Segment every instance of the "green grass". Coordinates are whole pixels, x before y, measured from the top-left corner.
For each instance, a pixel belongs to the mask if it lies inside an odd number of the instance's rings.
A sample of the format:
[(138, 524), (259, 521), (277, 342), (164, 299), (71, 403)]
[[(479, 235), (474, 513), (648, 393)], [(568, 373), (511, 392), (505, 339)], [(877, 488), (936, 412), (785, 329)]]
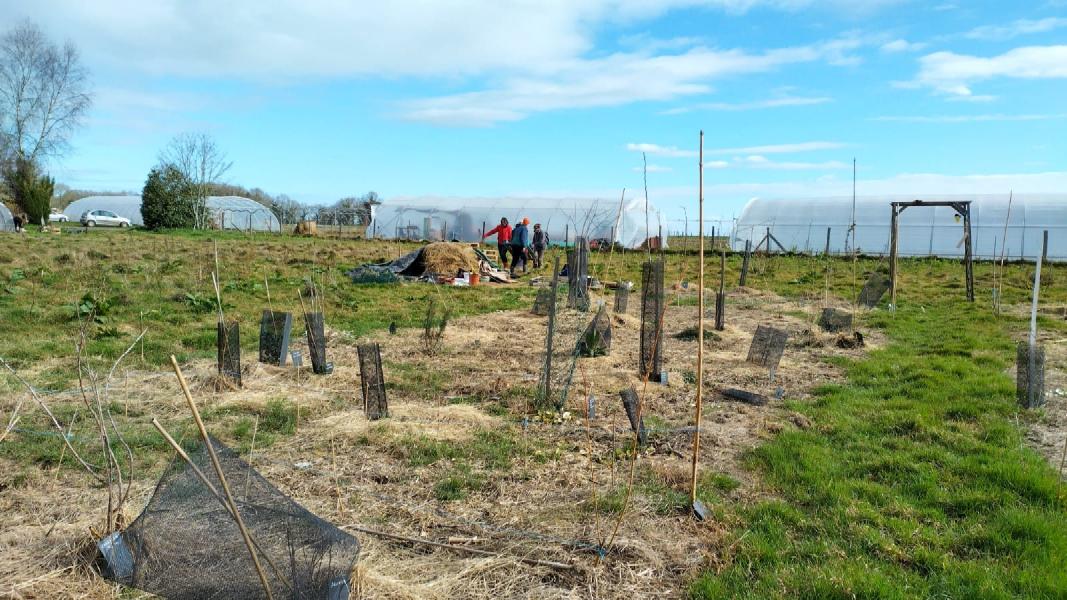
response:
[(741, 522), (723, 572), (704, 574), (692, 584), (691, 594), (702, 598), (1058, 598), (1067, 593), (1067, 487), (1041, 457), (1024, 446), (1015, 418), (1014, 383), (1004, 372), (1013, 362), (1014, 345), (1008, 334), (1021, 323), (992, 317), (989, 310), (945, 301), (874, 314), (871, 324), (885, 329), (893, 343), (848, 368), (848, 383), (823, 387), (813, 402), (791, 406), (812, 418), (814, 429), (786, 432), (750, 452), (746, 460), (779, 498), (736, 510)]

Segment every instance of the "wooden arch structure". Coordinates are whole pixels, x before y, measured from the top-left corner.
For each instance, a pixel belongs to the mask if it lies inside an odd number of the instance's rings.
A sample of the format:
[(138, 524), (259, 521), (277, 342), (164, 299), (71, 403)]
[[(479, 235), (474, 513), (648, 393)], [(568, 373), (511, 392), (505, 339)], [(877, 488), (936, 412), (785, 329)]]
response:
[(891, 202), (892, 215), (891, 222), (890, 265), (890, 301), (892, 305), (896, 305), (897, 272), (898, 222), (899, 215), (906, 209), (910, 207), (930, 207), (947, 206), (952, 208), (962, 217), (964, 233), (964, 259), (967, 301), (971, 302), (975, 301), (974, 292), (973, 261), (971, 226), (971, 201), (931, 201), (916, 200)]

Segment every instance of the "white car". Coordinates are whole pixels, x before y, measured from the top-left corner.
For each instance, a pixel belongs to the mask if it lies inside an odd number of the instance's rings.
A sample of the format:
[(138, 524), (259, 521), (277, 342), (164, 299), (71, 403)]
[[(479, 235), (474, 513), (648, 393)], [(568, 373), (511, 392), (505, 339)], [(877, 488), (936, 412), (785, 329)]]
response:
[(65, 214), (61, 213), (50, 213), (48, 217), (48, 222), (69, 222), (69, 218)]
[(123, 228), (130, 227), (131, 221), (127, 218), (121, 217), (110, 211), (98, 209), (87, 211), (81, 215), (80, 221), (82, 225), (86, 227), (105, 226), (115, 226)]

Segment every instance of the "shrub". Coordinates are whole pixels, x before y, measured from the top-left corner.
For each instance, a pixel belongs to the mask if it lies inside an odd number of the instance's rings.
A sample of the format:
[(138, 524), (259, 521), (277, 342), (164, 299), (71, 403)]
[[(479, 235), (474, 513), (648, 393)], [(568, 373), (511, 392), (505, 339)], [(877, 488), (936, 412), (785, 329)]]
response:
[(141, 214), (146, 228), (156, 230), (166, 228), (190, 228), (196, 225), (196, 206), (194, 185), (176, 168), (169, 165), (154, 167), (149, 174), (142, 192)]
[(50, 211), (50, 203), (54, 189), (54, 180), (46, 175), (39, 175), (37, 165), (30, 161), (18, 160), (14, 168), (5, 173), (5, 180), (16, 202), (27, 215), (30, 223), (39, 224), (44, 223)]

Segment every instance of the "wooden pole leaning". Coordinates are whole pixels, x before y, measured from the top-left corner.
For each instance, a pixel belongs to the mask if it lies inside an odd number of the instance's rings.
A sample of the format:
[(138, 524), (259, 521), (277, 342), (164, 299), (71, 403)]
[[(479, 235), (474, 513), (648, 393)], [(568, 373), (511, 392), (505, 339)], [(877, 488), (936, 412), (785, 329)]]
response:
[(271, 588), (261, 564), (252, 539), (245, 525), (234, 500), (222, 468), (185, 379), (175, 357), (171, 355), (171, 363), (193, 416), (199, 432), (221, 485), (232, 515), (241, 533), (263, 587), (268, 600), (274, 600)]

